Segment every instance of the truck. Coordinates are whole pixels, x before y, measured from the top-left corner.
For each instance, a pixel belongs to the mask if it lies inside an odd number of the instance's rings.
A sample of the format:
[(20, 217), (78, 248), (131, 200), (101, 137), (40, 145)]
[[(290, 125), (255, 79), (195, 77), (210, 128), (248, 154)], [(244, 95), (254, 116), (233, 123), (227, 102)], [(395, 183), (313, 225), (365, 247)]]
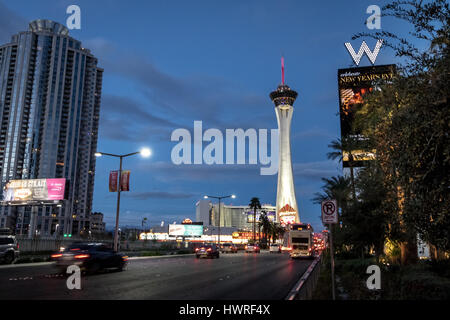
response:
[(291, 224), (285, 234), (283, 247), (286, 247), (289, 253), (291, 258), (301, 258), (299, 257), (313, 258), (315, 254), (313, 239), (313, 227), (309, 224)]

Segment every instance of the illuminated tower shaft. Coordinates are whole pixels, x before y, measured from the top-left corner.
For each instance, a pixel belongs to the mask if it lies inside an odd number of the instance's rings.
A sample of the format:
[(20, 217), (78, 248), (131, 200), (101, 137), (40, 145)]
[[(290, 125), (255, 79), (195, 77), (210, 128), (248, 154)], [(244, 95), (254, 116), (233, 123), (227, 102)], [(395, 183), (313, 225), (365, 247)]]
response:
[(277, 118), (279, 131), (279, 162), (278, 177), (277, 194), (276, 207), (278, 220), (284, 225), (300, 222), (297, 203), (295, 193), (293, 175), (291, 156), (290, 135), (291, 122), (294, 109), (292, 106), (297, 96), (297, 92), (293, 91), (287, 85), (283, 84), (278, 86), (277, 90), (271, 93), (270, 96), (275, 105), (275, 110)]

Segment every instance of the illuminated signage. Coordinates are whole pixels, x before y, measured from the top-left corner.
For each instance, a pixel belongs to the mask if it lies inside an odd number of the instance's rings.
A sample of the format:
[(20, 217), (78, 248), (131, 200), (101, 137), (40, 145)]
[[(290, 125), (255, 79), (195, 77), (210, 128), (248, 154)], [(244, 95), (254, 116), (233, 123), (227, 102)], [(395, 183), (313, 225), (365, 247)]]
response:
[(376, 44), (374, 49), (373, 52), (370, 50), (365, 41), (363, 41), (357, 54), (356, 52), (355, 52), (351, 44), (347, 42), (347, 43), (344, 44), (357, 67), (358, 66), (363, 55), (366, 54), (372, 64), (375, 64), (375, 61), (382, 45), (384, 40), (380, 39), (379, 39)]
[(279, 210), (278, 214), (281, 225), (284, 226), (295, 223), (296, 221), (297, 212), (296, 212), (294, 208), (293, 208), (288, 204), (287, 204)]
[(56, 201), (65, 199), (65, 194), (66, 178), (56, 178), (54, 179), (39, 179), (17, 180), (10, 180), (5, 186), (3, 192), (3, 201), (12, 203), (17, 202), (42, 201)]
[(169, 227), (169, 236), (202, 236), (203, 234), (203, 226), (201, 225), (181, 224), (182, 225), (174, 224), (170, 224)]
[[(269, 220), (269, 221), (274, 222), (276, 221), (276, 212), (274, 211), (268, 211), (266, 213)], [(247, 223), (253, 223), (254, 217), (254, 212), (252, 211), (248, 211), (246, 212), (247, 216)], [(260, 218), (261, 212), (256, 212), (256, 222), (259, 222)]]
[(354, 126), (354, 118), (356, 113), (361, 107), (364, 102), (364, 97), (376, 89), (378, 83), (391, 81), (395, 74), (395, 65), (382, 65), (378, 66), (338, 69), (338, 75), (339, 103), (340, 111), (341, 141), (351, 140), (354, 147), (350, 150), (343, 151), (343, 166), (348, 168), (351, 160), (353, 167), (360, 167), (364, 165), (364, 162), (375, 159), (376, 150), (367, 148), (367, 139)]
[(192, 220), (188, 218), (187, 218), (183, 220), (182, 223), (183, 224), (192, 224)]

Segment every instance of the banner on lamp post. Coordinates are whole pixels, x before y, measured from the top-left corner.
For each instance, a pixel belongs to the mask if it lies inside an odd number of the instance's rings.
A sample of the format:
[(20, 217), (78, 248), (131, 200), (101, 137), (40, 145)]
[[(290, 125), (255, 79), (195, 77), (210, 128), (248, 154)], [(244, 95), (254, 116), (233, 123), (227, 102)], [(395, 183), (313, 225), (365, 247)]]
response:
[(120, 185), (121, 191), (130, 191), (129, 184), (130, 175), (130, 171), (128, 170), (121, 172)]
[(111, 171), (109, 177), (109, 192), (117, 192), (118, 178), (118, 171)]

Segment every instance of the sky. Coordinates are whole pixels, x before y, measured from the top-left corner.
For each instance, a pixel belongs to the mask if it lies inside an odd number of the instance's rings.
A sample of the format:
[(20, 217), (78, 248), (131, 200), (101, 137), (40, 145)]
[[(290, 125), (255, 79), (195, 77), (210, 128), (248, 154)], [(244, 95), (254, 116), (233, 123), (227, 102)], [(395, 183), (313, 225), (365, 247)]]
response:
[[(226, 129), (277, 129), (277, 123), (274, 106), (268, 95), (281, 83), (280, 58), (284, 55), (286, 84), (298, 92), (291, 128), (291, 147), (295, 187), (301, 221), (312, 224), (316, 230), (322, 230), (320, 206), (311, 200), (324, 183), (320, 179), (343, 174), (341, 163), (327, 159), (328, 143), (340, 137), (337, 69), (355, 66), (343, 43), (350, 42), (357, 52), (362, 40), (350, 40), (355, 33), (369, 31), (364, 23), (369, 16), (365, 10), (372, 4), (383, 5), (385, 1), (346, 0), (341, 1), (251, 0), (208, 1), (200, 0), (139, 1), (135, 0), (62, 1), (0, 0), (0, 43), (9, 42), (11, 35), (28, 29), (28, 22), (38, 19), (49, 19), (64, 24), (69, 16), (65, 10), (73, 3), (81, 8), (81, 30), (70, 30), (69, 34), (77, 39), (99, 59), (99, 67), (104, 69), (98, 145), (98, 151), (120, 154), (127, 154), (148, 146), (154, 152), (148, 160), (137, 156), (124, 159), (124, 170), (131, 170), (130, 191), (122, 193), (120, 225), (139, 226), (145, 216), (151, 225), (179, 222), (185, 218), (195, 219), (195, 203), (205, 195), (237, 195), (236, 199), (226, 199), (225, 204), (247, 205), (252, 197), (258, 197), (262, 203), (276, 205), (277, 175), (264, 176), (260, 174), (260, 164), (230, 165), (174, 165), (171, 159), (171, 151), (177, 143), (171, 141), (171, 132), (182, 127), (193, 133), (194, 121), (202, 121), (203, 129), (215, 128), (224, 133)], [(97, 159), (93, 210), (104, 213), (108, 229), (114, 226), (117, 194), (108, 192), (108, 172), (119, 169), (118, 159), (102, 157)], [(389, 17), (382, 17), (381, 26), (384, 31), (407, 32), (409, 25)], [(382, 47), (375, 65), (398, 63), (398, 58), (386, 47)], [(366, 38), (369, 48), (374, 48), (375, 40)], [(371, 65), (365, 56), (359, 66)]]

